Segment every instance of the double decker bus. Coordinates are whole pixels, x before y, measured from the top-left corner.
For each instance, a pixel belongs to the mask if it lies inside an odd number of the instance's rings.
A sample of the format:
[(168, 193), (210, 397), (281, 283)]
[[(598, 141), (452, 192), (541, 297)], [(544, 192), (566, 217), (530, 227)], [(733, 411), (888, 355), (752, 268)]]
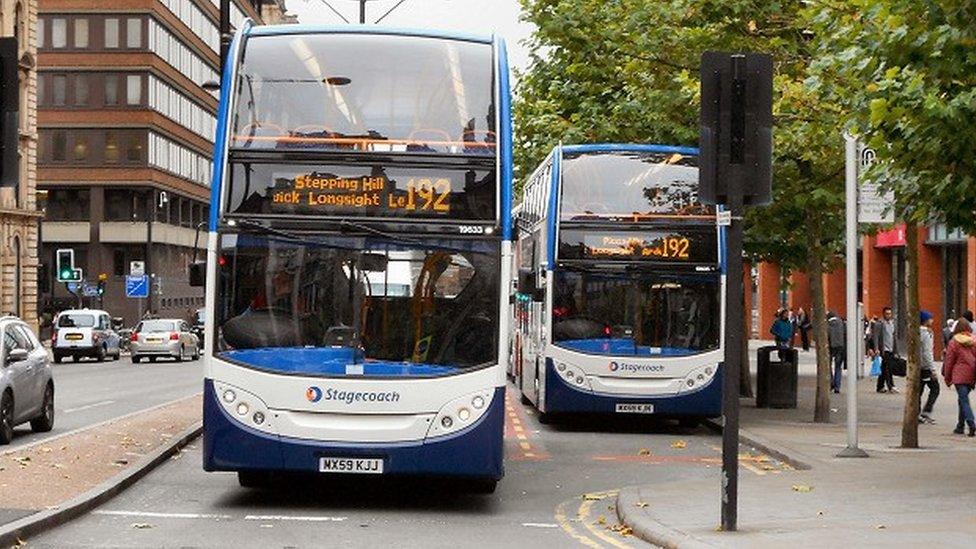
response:
[(725, 269), (724, 233), (713, 208), (697, 202), (697, 148), (627, 144), (594, 144), (556, 147), (527, 181), (522, 199), (514, 211), (517, 239), (513, 258), (516, 286), (510, 371), (525, 403), (535, 404), (543, 421), (563, 412), (656, 414), (690, 421), (720, 415)]
[(505, 44), (498, 38), (372, 27), (260, 26), (244, 24), (233, 40), (221, 85), (207, 251), (204, 410), (204, 470), (237, 472), (242, 486), (263, 484), (274, 471), (459, 477), (478, 490), (491, 491), (503, 474), (504, 365), (508, 363), (508, 284), (511, 277), (511, 138), (509, 84)]

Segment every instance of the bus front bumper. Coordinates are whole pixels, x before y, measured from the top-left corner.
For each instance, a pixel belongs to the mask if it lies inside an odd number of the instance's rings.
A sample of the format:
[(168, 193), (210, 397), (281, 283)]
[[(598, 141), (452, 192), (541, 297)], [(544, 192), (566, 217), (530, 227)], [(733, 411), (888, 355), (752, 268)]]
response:
[(621, 413), (625, 410), (668, 417), (717, 417), (721, 415), (722, 387), (723, 368), (719, 365), (714, 376), (708, 383), (693, 391), (665, 396), (617, 395), (595, 392), (570, 385), (565, 379), (556, 372), (552, 359), (547, 359), (545, 371), (546, 380), (545, 413)]
[(273, 471), (318, 472), (321, 457), (383, 458), (383, 473), (393, 475), (430, 475), (499, 480), (503, 475), (504, 388), (498, 388), (485, 414), (475, 423), (463, 430), (445, 436), (421, 440), (389, 443), (346, 443), (339, 441), (318, 441), (293, 438), (257, 431), (229, 416), (218, 401), (213, 381), (207, 378), (204, 383), (203, 469), (207, 471)]

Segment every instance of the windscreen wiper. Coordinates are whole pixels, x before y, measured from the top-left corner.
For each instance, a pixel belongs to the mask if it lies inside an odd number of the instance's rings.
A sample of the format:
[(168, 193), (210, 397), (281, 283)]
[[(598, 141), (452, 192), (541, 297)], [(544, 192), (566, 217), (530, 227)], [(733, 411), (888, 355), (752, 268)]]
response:
[(394, 234), (362, 224), (344, 219), (339, 222), (340, 228), (351, 228), (390, 240), (401, 243), (423, 246), (425, 243), (419, 240)]

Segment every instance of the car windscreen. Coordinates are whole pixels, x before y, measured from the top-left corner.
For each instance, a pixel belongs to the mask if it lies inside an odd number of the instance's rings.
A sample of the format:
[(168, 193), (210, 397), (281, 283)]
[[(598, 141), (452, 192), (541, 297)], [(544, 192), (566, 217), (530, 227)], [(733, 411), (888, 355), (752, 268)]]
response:
[(312, 234), (299, 240), (251, 234), (224, 234), (221, 238), (217, 302), (215, 356), (263, 370), (310, 375), (337, 376), (348, 375), (422, 377), (453, 375), (497, 363), (500, 275), (500, 245), (497, 239), (412, 238), (396, 239)]
[(175, 321), (163, 320), (148, 320), (140, 323), (136, 331), (139, 332), (168, 332), (177, 331), (177, 324)]
[(58, 327), (67, 328), (90, 328), (95, 326), (95, 316), (91, 314), (62, 314), (58, 320)]

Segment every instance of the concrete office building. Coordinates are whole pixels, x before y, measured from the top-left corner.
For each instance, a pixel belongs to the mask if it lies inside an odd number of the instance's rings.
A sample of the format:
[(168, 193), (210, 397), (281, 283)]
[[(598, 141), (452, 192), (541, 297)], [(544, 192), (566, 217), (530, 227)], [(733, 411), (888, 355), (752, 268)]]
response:
[[(208, 218), (212, 147), (215, 129), (216, 93), (205, 90), (201, 84), (219, 78), (219, 0), (122, 0), (109, 4), (87, 0), (41, 0), (38, 24), (38, 185), (46, 214), (42, 226), (42, 311), (57, 310), (76, 305), (79, 299), (55, 280), (55, 253), (58, 248), (74, 248), (77, 267), (83, 268), (85, 280), (93, 286), (102, 272), (108, 277), (103, 297), (81, 297), (83, 305), (104, 308), (131, 326), (147, 308), (162, 316), (187, 317), (203, 304), (203, 290), (188, 286), (187, 268), (192, 259), (195, 228)], [(247, 16), (259, 23), (294, 22), (285, 12), (284, 0), (232, 0), (231, 22), (236, 28)], [(152, 279), (149, 299), (127, 298), (124, 292), (124, 280), (133, 261), (143, 261)]]

